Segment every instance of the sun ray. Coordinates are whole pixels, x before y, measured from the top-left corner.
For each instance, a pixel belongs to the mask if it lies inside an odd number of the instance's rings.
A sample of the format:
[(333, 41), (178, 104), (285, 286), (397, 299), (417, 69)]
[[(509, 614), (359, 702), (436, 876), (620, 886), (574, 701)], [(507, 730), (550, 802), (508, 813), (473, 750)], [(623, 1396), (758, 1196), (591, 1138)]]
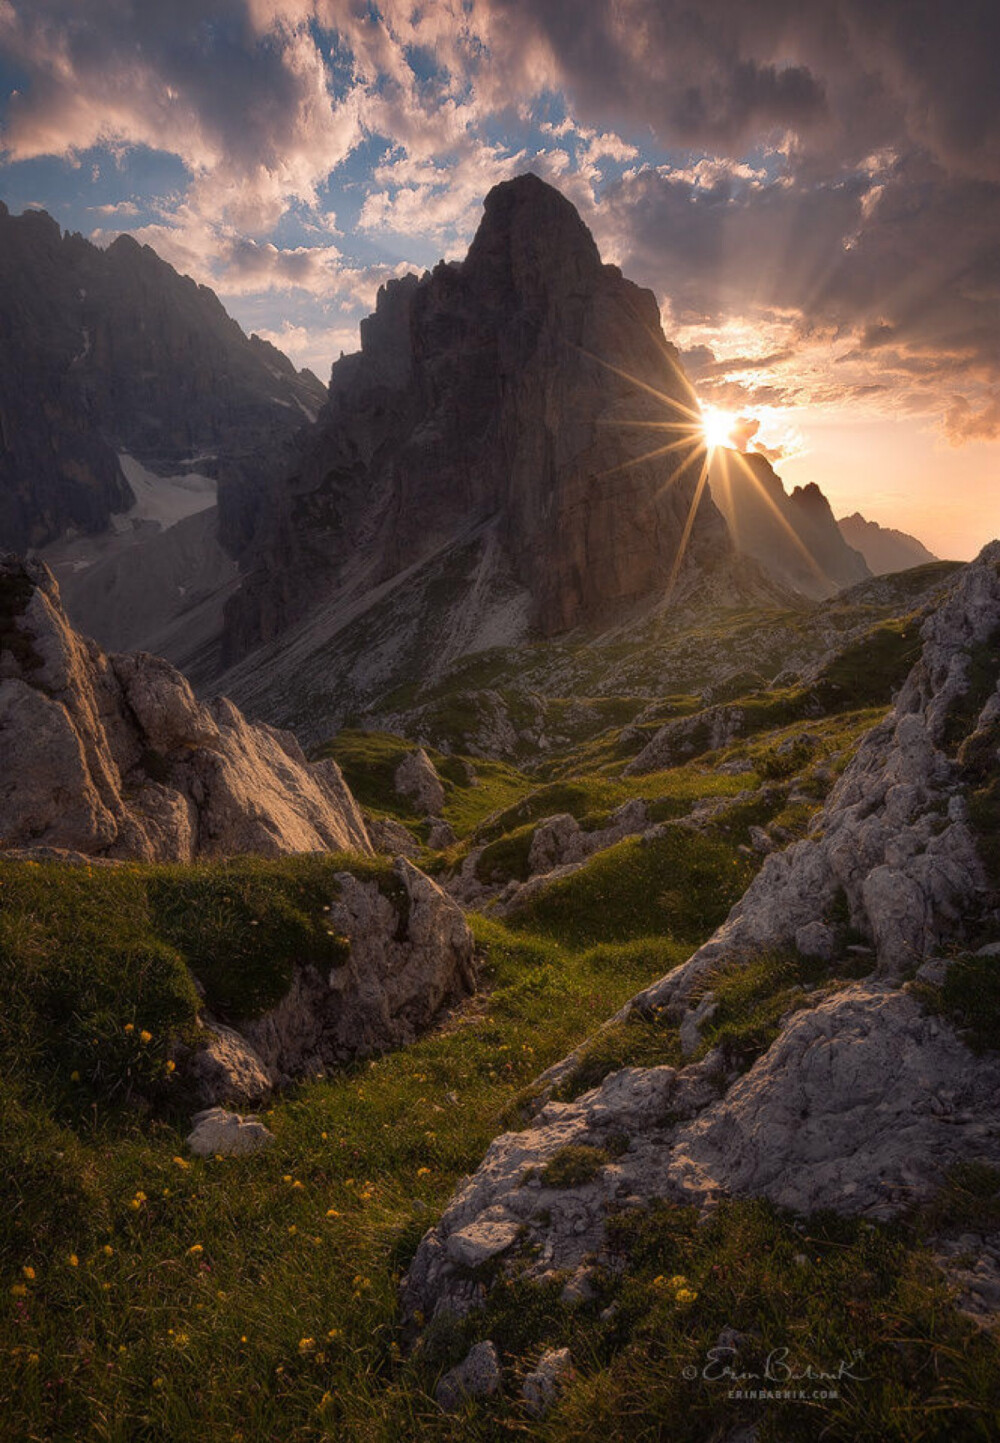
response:
[(694, 525), (701, 499), (708, 481), (709, 465), (708, 456), (706, 455), (694, 493), (665, 590), (665, 601), (669, 601), (675, 587)]
[(663, 393), (653, 386), (583, 347), (575, 347), (582, 354), (632, 384), (647, 392), (663, 404), (687, 416), (693, 424), (700, 424), (700, 412)]
[[(632, 466), (656, 459), (682, 449), (690, 450), (692, 459), (703, 446), (700, 440), (692, 440), (687, 436), (676, 441), (668, 443), (627, 460), (596, 474), (595, 479), (601, 479), (627, 469)], [(681, 468), (670, 477), (668, 484), (672, 484), (687, 464), (686, 458)]]
[(779, 509), (741, 453), (734, 451), (728, 451), (722, 460), (722, 466), (728, 466), (730, 459), (740, 465), (743, 471), (752, 483), (777, 522), (818, 579), (833, 588), (834, 583), (813, 555), (805, 543)]

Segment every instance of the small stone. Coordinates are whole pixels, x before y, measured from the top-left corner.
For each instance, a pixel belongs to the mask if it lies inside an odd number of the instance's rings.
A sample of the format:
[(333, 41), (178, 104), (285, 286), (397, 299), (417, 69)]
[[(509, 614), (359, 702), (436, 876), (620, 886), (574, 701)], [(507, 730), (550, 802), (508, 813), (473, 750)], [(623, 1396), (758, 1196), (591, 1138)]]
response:
[(517, 1239), (520, 1229), (517, 1223), (482, 1222), (471, 1224), (451, 1234), (447, 1242), (447, 1255), (452, 1262), (464, 1267), (475, 1268), (508, 1249)]
[(502, 1380), (499, 1356), (496, 1346), (492, 1341), (487, 1340), (474, 1346), (460, 1363), (447, 1372), (439, 1381), (435, 1390), (435, 1399), (444, 1412), (456, 1411), (467, 1399), (491, 1397), (499, 1392)]
[(196, 1113), (192, 1118), (193, 1129), (186, 1140), (187, 1148), (198, 1156), (233, 1156), (246, 1155), (264, 1150), (274, 1142), (274, 1136), (267, 1127), (256, 1118), (246, 1118), (217, 1107)]
[(562, 1302), (573, 1305), (586, 1303), (592, 1301), (596, 1294), (592, 1283), (593, 1269), (581, 1265), (565, 1284), (560, 1295)]
[(547, 1351), (541, 1358), (535, 1370), (527, 1375), (522, 1386), (522, 1397), (528, 1412), (535, 1417), (540, 1417), (549, 1411), (556, 1401), (560, 1385), (572, 1371), (572, 1362), (569, 1348)]
[(449, 823), (440, 817), (430, 817), (426, 819), (428, 827), (427, 846), (433, 850), (442, 850), (453, 845), (456, 840), (455, 833)]
[(950, 960), (946, 958), (930, 958), (916, 970), (915, 979), (919, 982), (937, 987), (942, 986), (946, 978), (950, 965)]

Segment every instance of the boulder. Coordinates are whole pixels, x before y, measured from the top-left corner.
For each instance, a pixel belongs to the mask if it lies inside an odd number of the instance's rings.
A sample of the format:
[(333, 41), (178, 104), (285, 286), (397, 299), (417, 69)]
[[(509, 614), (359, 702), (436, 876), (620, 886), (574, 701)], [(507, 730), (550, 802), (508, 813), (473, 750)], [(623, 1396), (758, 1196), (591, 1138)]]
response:
[(440, 812), (445, 803), (445, 789), (431, 760), (424, 748), (419, 748), (399, 762), (394, 775), (394, 784), (397, 792), (400, 796), (413, 803), (418, 810), (427, 815), (434, 815)]
[(193, 1128), (185, 1142), (190, 1151), (199, 1156), (242, 1156), (264, 1150), (274, 1142), (274, 1136), (266, 1126), (256, 1118), (246, 1118), (218, 1107), (195, 1113), (192, 1119)]
[(528, 1412), (534, 1417), (541, 1417), (548, 1412), (558, 1399), (560, 1384), (572, 1374), (572, 1362), (570, 1348), (564, 1348), (556, 1350), (550, 1350), (543, 1354), (533, 1371), (526, 1375), (522, 1387), (521, 1394)]
[(461, 1407), (465, 1400), (490, 1397), (501, 1391), (502, 1375), (498, 1351), (494, 1343), (488, 1340), (475, 1345), (461, 1362), (445, 1374), (439, 1381), (435, 1390), (435, 1399), (444, 1411), (453, 1411)]
[(251, 852), (269, 855), (318, 850), (372, 851), (362, 817), (336, 763), (329, 760), (310, 765), (292, 734), (250, 722), (224, 697), (205, 704), (197, 700), (185, 678), (167, 662), (143, 652), (110, 656), (72, 629), (62, 609), (57, 584), (43, 563), (0, 556), (0, 737), (5, 763), (0, 782), (0, 847), (46, 846), (111, 858), (167, 862)]

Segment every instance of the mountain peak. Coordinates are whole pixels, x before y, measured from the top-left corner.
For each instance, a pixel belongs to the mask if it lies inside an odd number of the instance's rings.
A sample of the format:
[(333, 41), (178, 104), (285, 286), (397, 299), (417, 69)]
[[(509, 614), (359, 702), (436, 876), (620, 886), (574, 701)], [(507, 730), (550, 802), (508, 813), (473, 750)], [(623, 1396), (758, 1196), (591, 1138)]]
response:
[(601, 259), (593, 237), (572, 203), (557, 190), (530, 171), (495, 186), (485, 197), (483, 217), (465, 262), (467, 273), (509, 267), (514, 283), (536, 275), (554, 276), (600, 271)]

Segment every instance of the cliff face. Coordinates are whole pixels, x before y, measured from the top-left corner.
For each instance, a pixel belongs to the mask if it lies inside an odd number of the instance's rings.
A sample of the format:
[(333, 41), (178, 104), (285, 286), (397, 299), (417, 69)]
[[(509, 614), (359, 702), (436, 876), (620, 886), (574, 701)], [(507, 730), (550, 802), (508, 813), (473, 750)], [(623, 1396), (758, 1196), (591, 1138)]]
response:
[[(663, 592), (679, 552), (703, 464), (694, 394), (661, 330), (656, 299), (601, 262), (595, 243), (570, 202), (531, 174), (496, 187), (486, 199), (483, 220), (465, 261), (388, 284), (362, 330), (362, 351), (334, 365), (328, 400), (299, 468), (279, 494), (253, 574), (229, 612), (228, 653), (231, 659), (280, 631), (363, 575), (374, 587), (489, 523), (495, 529), (510, 579), (530, 594), (530, 621), (543, 634), (613, 620), (630, 604)], [(706, 494), (691, 521), (686, 550), (691, 565), (729, 549), (723, 523)]]
[(177, 469), (180, 462), (198, 455), (223, 482), (237, 516), (230, 528), (237, 537), (247, 526), (239, 519), (241, 474), (261, 451), (296, 433), (324, 401), (324, 387), (308, 372), (297, 373), (285, 356), (257, 338), (248, 339), (211, 291), (178, 274), (149, 248), (123, 236), (102, 252), (78, 235), (65, 234), (45, 212), (29, 211), (15, 218), (0, 204), (0, 543), (18, 550), (51, 542), (71, 527), (96, 533), (132, 504), (132, 493), (118, 466), (117, 451), (128, 450), (153, 467)]
[(712, 459), (711, 486), (713, 499), (725, 518), (736, 549), (758, 561), (773, 579), (814, 599), (823, 599), (872, 575), (863, 556), (845, 541), (823, 492), (813, 483), (786, 493), (782, 482), (765, 457), (757, 453), (742, 454), (720, 448)]

